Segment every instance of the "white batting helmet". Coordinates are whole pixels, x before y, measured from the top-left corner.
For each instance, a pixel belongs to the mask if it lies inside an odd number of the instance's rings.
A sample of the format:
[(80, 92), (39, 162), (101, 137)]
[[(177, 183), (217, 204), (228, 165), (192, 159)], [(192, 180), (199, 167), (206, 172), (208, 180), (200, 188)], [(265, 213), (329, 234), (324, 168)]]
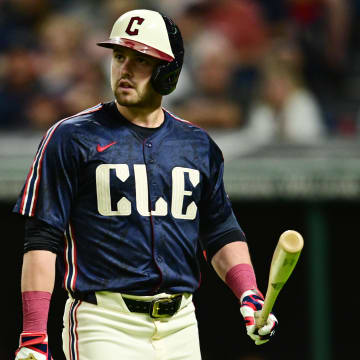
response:
[(156, 91), (163, 95), (167, 95), (175, 89), (182, 66), (184, 54), (183, 40), (179, 29), (173, 21), (167, 17), (155, 11), (141, 9), (127, 12), (118, 18), (113, 26), (109, 39), (98, 43), (99, 46), (110, 48), (117, 46), (123, 46), (162, 60), (154, 71), (151, 81), (153, 86)]

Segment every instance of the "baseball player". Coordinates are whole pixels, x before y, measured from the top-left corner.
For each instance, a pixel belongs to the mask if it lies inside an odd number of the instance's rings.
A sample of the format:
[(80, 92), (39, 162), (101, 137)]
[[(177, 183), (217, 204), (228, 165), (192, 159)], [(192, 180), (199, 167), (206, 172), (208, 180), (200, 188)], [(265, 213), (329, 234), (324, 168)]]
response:
[(200, 276), (197, 256), (199, 245), (206, 251), (207, 259), (238, 298), (248, 334), (258, 345), (268, 341), (278, 321), (272, 313), (266, 325), (256, 331), (253, 312), (262, 308), (263, 297), (258, 290), (245, 237), (235, 217), (223, 184), (223, 159), (221, 151), (204, 130), (172, 114), (161, 107), (162, 97), (174, 91), (182, 67), (184, 52), (180, 31), (173, 21), (158, 12), (146, 10), (134, 10), (124, 14), (115, 22), (109, 39), (97, 45), (112, 49), (111, 79), (114, 101), (100, 104), (58, 122), (47, 131), (40, 144), (14, 211), (26, 217), (24, 252), (22, 275), (23, 329), (16, 355), (17, 360), (51, 360), (47, 334), (48, 309), (54, 284), (56, 261), (69, 297), (64, 310), (63, 349), (67, 360), (144, 360), (201, 359), (197, 324), (192, 297), (199, 285)]

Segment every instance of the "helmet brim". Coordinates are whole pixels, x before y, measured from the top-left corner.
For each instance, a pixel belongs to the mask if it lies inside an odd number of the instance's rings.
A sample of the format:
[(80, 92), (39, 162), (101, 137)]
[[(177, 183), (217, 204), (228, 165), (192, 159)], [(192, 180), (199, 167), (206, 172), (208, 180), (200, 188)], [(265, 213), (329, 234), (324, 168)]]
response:
[(102, 47), (109, 48), (113, 48), (117, 46), (123, 46), (134, 50), (158, 59), (169, 62), (173, 61), (174, 57), (159, 50), (137, 41), (132, 40), (124, 38), (112, 38), (114, 39), (109, 39), (105, 41), (97, 43), (97, 45)]

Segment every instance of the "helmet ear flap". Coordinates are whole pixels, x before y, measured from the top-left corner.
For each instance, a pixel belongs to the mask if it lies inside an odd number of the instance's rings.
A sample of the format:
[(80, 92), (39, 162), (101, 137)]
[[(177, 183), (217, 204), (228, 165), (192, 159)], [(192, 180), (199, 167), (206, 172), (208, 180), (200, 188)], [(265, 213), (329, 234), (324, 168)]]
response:
[(160, 93), (162, 95), (167, 95), (171, 93), (176, 87), (183, 63), (184, 53), (184, 48), (183, 41), (180, 30), (174, 22), (169, 18), (162, 14), (163, 19), (165, 23), (171, 47), (173, 52), (175, 56), (174, 60), (170, 62), (162, 62), (157, 66), (153, 72), (151, 80), (152, 85), (156, 92)]
[(160, 64), (154, 69), (151, 80), (151, 83), (155, 91), (163, 95), (167, 95), (171, 93), (176, 87), (177, 83), (181, 70), (181, 65), (179, 66), (176, 59), (169, 63), (164, 63), (166, 62)]

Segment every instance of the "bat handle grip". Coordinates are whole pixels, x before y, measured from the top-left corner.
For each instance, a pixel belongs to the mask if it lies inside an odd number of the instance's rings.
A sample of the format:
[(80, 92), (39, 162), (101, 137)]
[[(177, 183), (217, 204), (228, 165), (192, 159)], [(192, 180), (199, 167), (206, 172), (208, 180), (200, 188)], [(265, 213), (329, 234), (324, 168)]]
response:
[(265, 299), (265, 301), (261, 310), (255, 312), (254, 316), (255, 318), (255, 323), (257, 330), (265, 325), (266, 325), (268, 317), (271, 311), (272, 306), (271, 305), (267, 299)]
[(264, 317), (262, 314), (262, 310), (258, 310), (260, 311), (255, 312), (255, 325), (257, 329), (258, 329), (262, 327), (266, 324), (267, 320), (267, 317)]

